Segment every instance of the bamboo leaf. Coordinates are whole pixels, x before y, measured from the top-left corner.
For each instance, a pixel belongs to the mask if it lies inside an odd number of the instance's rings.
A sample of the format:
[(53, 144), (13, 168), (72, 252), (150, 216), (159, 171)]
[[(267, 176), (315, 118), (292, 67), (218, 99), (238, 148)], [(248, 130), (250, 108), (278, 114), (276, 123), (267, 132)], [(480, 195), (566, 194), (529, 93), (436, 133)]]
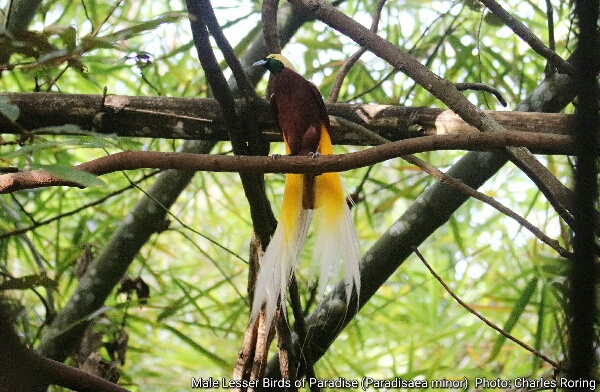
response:
[[(503, 326), (504, 331), (510, 334), (519, 319), (524, 312), (526, 307), (529, 303), (537, 287), (538, 278), (534, 277), (523, 290), (512, 311), (507, 321)], [(506, 340), (506, 336), (500, 335), (497, 339), (492, 349), (488, 362), (493, 361), (498, 355), (503, 345)]]
[(170, 331), (195, 350), (206, 357), (224, 370), (230, 370), (231, 366), (230, 363), (217, 355), (211, 352), (193, 340), (182, 332), (175, 328), (169, 325), (165, 325), (162, 327)]
[(74, 182), (81, 185), (85, 187), (102, 186), (106, 184), (101, 180), (93, 174), (83, 171), (74, 169), (69, 166), (59, 165), (55, 165), (33, 165), (31, 166), (37, 169), (41, 169), (49, 172), (56, 176), (68, 181)]

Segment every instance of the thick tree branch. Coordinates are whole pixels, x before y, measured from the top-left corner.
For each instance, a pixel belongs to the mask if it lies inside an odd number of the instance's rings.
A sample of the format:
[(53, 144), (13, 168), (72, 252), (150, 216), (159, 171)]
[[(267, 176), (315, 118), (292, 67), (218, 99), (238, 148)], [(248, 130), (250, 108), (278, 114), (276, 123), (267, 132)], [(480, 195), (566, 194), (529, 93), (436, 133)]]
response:
[(264, 0), (262, 6), (262, 14), (263, 32), (267, 48), (268, 48), (270, 53), (281, 53), (281, 45), (278, 33), (277, 24), (278, 5), (279, 1), (277, 0)]
[(209, 0), (204, 0), (207, 6), (203, 9), (207, 10), (204, 19), (210, 33), (214, 38), (228, 65), (231, 69), (239, 90), (245, 98), (251, 101), (259, 99), (253, 86), (248, 79), (237, 56), (225, 36), (223, 32), (212, 7)]
[[(191, 16), (190, 23), (200, 62), (205, 72), (206, 78), (223, 112), (231, 144), (236, 155), (248, 155), (252, 152), (249, 147), (245, 132), (246, 127), (236, 109), (233, 95), (220, 69), (209, 40), (207, 25), (210, 25), (211, 5), (209, 0), (187, 0), (186, 5)], [(254, 173), (240, 173), (241, 182), (250, 207), (250, 214), (252, 218), (253, 227), (262, 245), (267, 245), (276, 224), (276, 220), (271, 209), (264, 187), (264, 180), (261, 175)]]
[[(272, 172), (277, 173), (306, 173), (321, 174), (325, 172), (338, 172), (371, 165), (407, 154), (429, 151), (458, 149), (465, 150), (488, 150), (517, 145), (538, 148), (555, 153), (570, 154), (573, 150), (573, 143), (571, 137), (562, 135), (547, 135), (511, 132), (499, 132), (494, 134), (482, 133), (428, 136), (389, 143), (353, 153), (322, 156), (315, 158), (300, 156), (286, 156), (275, 159), (271, 157), (243, 156), (205, 155), (171, 152), (129, 151), (114, 154), (100, 158), (75, 166), (74, 169), (88, 172), (98, 176), (117, 171), (150, 168), (223, 172), (258, 173)], [(0, 193), (7, 193), (34, 187), (61, 186), (81, 186), (75, 183), (64, 180), (43, 170), (35, 170), (27, 172), (9, 173), (0, 175)]]
[[(596, 144), (590, 141), (596, 139), (600, 133), (600, 115), (598, 111), (598, 102), (600, 98), (600, 89), (597, 78), (597, 71), (600, 66), (600, 36), (598, 32), (598, 24), (600, 17), (600, 2), (577, 0), (575, 4), (575, 14), (579, 29), (578, 42), (578, 49), (581, 55), (575, 63), (577, 72), (575, 79), (578, 101), (573, 132), (575, 136), (577, 154), (575, 172), (574, 219), (575, 217), (573, 246), (574, 259), (569, 275), (568, 329), (569, 339), (566, 374), (571, 379), (593, 380), (597, 376), (598, 354), (597, 350), (598, 334), (597, 326), (598, 302), (598, 258), (596, 254), (597, 244), (594, 232), (596, 210), (598, 203), (598, 158), (600, 150)], [(579, 390), (583, 388), (571, 387), (570, 391)]]
[[(213, 99), (106, 95), (105, 99), (100, 95), (37, 93), (0, 93), (0, 97), (5, 97), (20, 109), (19, 129), (1, 128), (4, 133), (22, 134), (26, 130), (35, 130), (35, 134), (85, 134), (90, 131), (111, 136), (167, 138), (222, 141), (229, 140), (224, 115), (217, 101)], [(389, 140), (398, 140), (406, 138), (434, 134), (477, 132), (476, 128), (469, 125), (452, 111), (434, 108), (390, 105), (341, 103), (337, 104), (326, 104), (328, 112), (331, 116), (343, 118), (365, 127)], [(572, 116), (552, 113), (542, 113), (483, 111), (509, 131), (517, 131), (567, 134)], [(268, 104), (264, 102), (253, 114), (264, 137), (269, 141), (282, 141)], [(356, 136), (352, 129), (334, 123), (333, 140), (335, 144), (368, 145), (369, 141)], [(238, 112), (249, 111), (244, 101), (238, 100), (234, 106)], [(64, 124), (73, 124), (81, 129), (65, 128)]]

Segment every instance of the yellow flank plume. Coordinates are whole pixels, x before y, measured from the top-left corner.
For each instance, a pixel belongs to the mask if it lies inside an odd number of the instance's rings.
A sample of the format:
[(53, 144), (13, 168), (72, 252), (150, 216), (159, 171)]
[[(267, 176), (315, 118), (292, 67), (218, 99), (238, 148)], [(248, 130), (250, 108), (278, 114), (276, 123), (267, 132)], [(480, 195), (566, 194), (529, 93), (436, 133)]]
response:
[[(319, 292), (324, 294), (325, 288), (331, 277), (337, 279), (344, 266), (343, 277), (345, 285), (346, 300), (348, 305), (353, 290), (355, 287), (357, 295), (360, 291), (359, 250), (359, 243), (351, 214), (345, 198), (339, 173), (325, 173), (316, 177), (315, 194), (315, 243), (313, 253), (313, 264), (319, 268)], [(333, 150), (329, 134), (324, 126), (321, 133), (320, 150), (321, 155), (333, 154)]]
[(313, 210), (302, 210), (303, 174), (286, 174), (283, 203), (279, 221), (272, 239), (263, 256), (255, 287), (254, 300), (252, 306), (251, 320), (254, 321), (257, 317), (263, 303), (265, 303), (266, 317), (266, 329), (270, 328), (272, 321), (275, 316), (278, 303), (285, 309), (286, 290), (293, 271), (297, 268), (301, 253), (314, 212)]
[[(313, 266), (319, 268), (319, 292), (323, 293), (331, 277), (337, 279), (342, 271), (347, 303), (349, 303), (352, 291), (360, 292), (359, 245), (351, 214), (346, 202), (339, 173), (323, 173), (315, 178), (314, 210), (303, 209), (302, 204), (305, 176), (301, 174), (286, 174), (286, 178), (282, 208), (278, 225), (273, 237), (264, 254), (256, 284), (251, 316), (251, 320), (255, 320), (264, 302), (266, 311), (266, 327), (269, 328), (276, 313), (278, 304), (285, 308), (286, 291), (290, 279), (298, 264), (307, 234), (308, 228), (314, 214), (315, 220), (315, 242), (313, 254)], [(327, 129), (323, 124), (318, 151), (321, 155), (333, 154), (333, 149)], [(287, 154), (290, 150), (284, 137)]]

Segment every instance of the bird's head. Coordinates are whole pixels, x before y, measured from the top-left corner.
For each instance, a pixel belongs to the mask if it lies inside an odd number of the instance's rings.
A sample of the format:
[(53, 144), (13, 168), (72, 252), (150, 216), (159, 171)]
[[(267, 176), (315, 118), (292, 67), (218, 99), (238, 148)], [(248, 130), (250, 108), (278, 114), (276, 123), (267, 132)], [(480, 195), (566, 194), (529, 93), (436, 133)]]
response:
[(287, 58), (280, 54), (271, 54), (264, 58), (254, 63), (253, 66), (263, 66), (272, 73), (275, 74), (279, 73), (282, 69), (286, 68), (296, 72), (295, 68)]

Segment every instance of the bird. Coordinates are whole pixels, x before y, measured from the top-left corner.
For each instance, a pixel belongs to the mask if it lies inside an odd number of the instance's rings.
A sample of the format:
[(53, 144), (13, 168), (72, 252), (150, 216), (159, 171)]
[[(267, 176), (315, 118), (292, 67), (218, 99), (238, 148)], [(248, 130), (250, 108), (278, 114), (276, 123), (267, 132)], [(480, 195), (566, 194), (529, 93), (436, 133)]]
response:
[[(268, 332), (279, 304), (284, 310), (287, 288), (293, 274), (298, 267), (310, 224), (314, 216), (314, 242), (312, 258), (313, 270), (318, 269), (318, 293), (323, 294), (330, 278), (342, 274), (345, 286), (346, 303), (348, 307), (354, 289), (358, 297), (360, 290), (359, 241), (352, 217), (344, 193), (339, 173), (334, 172), (317, 175), (286, 173), (282, 206), (278, 223), (272, 238), (262, 258), (256, 282), (250, 320), (254, 323), (264, 303), (266, 315), (266, 328)], [(289, 60), (280, 54), (270, 54), (265, 58), (254, 63), (253, 66), (262, 66), (272, 73), (270, 104), (275, 114), (277, 125), (282, 135), (287, 155), (319, 157), (317, 156), (333, 154), (330, 132), (331, 126), (323, 99), (317, 87), (299, 74)]]

